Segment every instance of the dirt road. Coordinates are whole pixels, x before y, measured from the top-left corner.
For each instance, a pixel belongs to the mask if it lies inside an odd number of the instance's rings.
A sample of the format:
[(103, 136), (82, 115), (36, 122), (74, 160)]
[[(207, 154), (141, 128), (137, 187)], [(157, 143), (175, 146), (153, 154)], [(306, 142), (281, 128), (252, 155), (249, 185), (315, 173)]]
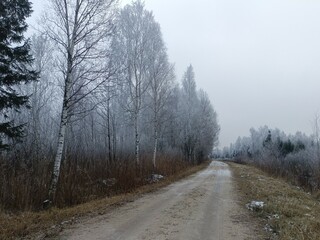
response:
[(227, 164), (213, 161), (208, 168), (186, 179), (173, 184), (161, 190), (154, 193), (148, 194), (137, 200), (124, 205), (111, 211), (105, 215), (76, 224), (70, 229), (64, 231), (58, 239), (71, 239), (80, 240), (95, 239), (118, 240), (192, 240), (226, 240), (233, 239), (237, 240), (246, 239), (257, 239), (257, 236), (253, 236), (252, 225), (248, 222), (244, 221), (245, 210), (238, 206), (235, 194), (233, 190), (233, 186), (231, 174)]

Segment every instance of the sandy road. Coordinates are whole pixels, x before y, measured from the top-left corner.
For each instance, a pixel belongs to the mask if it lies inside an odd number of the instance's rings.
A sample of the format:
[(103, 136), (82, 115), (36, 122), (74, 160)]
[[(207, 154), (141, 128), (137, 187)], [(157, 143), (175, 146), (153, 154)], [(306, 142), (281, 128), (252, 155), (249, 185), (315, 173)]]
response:
[(75, 239), (80, 240), (95, 239), (118, 240), (189, 240), (193, 239), (202, 240), (256, 239), (252, 231), (248, 222), (243, 222), (243, 209), (237, 205), (230, 171), (227, 164), (213, 161), (208, 168), (184, 180), (182, 180), (154, 193), (148, 194), (119, 208), (117, 208), (102, 216), (97, 217), (75, 225), (70, 229), (64, 231), (58, 239)]

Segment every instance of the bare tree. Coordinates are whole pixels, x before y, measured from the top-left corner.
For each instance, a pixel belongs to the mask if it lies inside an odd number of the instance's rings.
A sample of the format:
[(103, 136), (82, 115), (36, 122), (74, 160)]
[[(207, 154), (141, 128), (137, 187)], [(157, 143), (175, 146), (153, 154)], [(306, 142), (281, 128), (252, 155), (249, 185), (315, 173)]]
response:
[(183, 77), (182, 82), (181, 107), (181, 124), (183, 129), (182, 132), (183, 139), (182, 144), (183, 151), (188, 161), (191, 162), (195, 160), (195, 149), (197, 142), (196, 130), (194, 127), (197, 123), (197, 112), (199, 100), (197, 94), (195, 78), (194, 70), (191, 64), (187, 69)]
[(55, 195), (59, 177), (63, 150), (65, 141), (66, 127), (72, 116), (76, 114), (75, 106), (81, 101), (96, 90), (109, 78), (112, 73), (107, 67), (107, 49), (109, 39), (113, 30), (113, 26), (114, 8), (116, 4), (117, 0), (50, 0), (50, 7), (51, 11), (46, 14), (44, 18), (45, 25), (44, 29), (46, 34), (55, 42), (59, 52), (57, 59), (62, 76), (63, 96), (63, 100), (57, 149), (54, 164), (53, 172), (49, 190), (49, 201), (53, 201)]
[(153, 115), (153, 136), (154, 140), (153, 155), (152, 161), (154, 170), (156, 167), (156, 161), (158, 144), (159, 130), (162, 124), (166, 119), (163, 115), (165, 114), (167, 109), (171, 94), (174, 86), (173, 81), (175, 77), (174, 73), (174, 69), (173, 65), (169, 63), (165, 48), (160, 35), (158, 35), (159, 40), (155, 42), (153, 49), (152, 59), (150, 59), (150, 66), (149, 70), (150, 76), (150, 86), (148, 90), (149, 94), (151, 98), (151, 107)]
[(140, 163), (140, 122), (141, 112), (144, 107), (143, 102), (143, 98), (149, 86), (150, 81), (149, 76), (149, 69), (152, 52), (151, 50), (155, 41), (158, 41), (159, 35), (155, 34), (155, 30), (159, 29), (158, 25), (155, 21), (152, 13), (144, 9), (144, 5), (141, 1), (137, 1), (129, 5), (125, 6), (120, 12), (117, 23), (117, 33), (113, 40), (113, 48), (117, 57), (118, 64), (122, 65), (122, 81), (124, 86), (123, 90), (127, 92), (129, 96), (123, 107), (132, 115), (134, 128), (135, 150), (135, 156), (137, 169)]
[(25, 125), (24, 139), (17, 147), (24, 152), (26, 156), (25, 161), (29, 164), (35, 164), (43, 157), (52, 141), (56, 135), (53, 131), (57, 131), (53, 125), (52, 116), (56, 115), (56, 110), (55, 108), (57, 104), (53, 104), (53, 100), (57, 97), (57, 90), (58, 88), (52, 73), (53, 46), (49, 39), (45, 35), (39, 34), (34, 34), (31, 38), (31, 51), (34, 57), (33, 67), (35, 71), (39, 72), (39, 80), (31, 83), (30, 85), (24, 85), (19, 87), (19, 91), (20, 91), (29, 96), (30, 101), (29, 102), (30, 109), (21, 109), (19, 114), (13, 112), (15, 120)]
[(195, 126), (198, 141), (197, 142), (197, 156), (199, 161), (207, 157), (212, 152), (214, 147), (218, 146), (218, 138), (220, 130), (220, 127), (217, 120), (217, 114), (214, 110), (211, 103), (207, 93), (202, 90), (200, 90), (198, 94), (199, 96), (199, 107), (197, 115), (198, 116), (197, 120), (197, 126)]
[(320, 164), (320, 125), (319, 127), (320, 123), (320, 119), (319, 115), (316, 114), (313, 121), (313, 134), (315, 142), (316, 148), (316, 156), (318, 164)]
[(34, 158), (38, 160), (41, 149), (43, 149), (43, 143), (44, 137), (41, 135), (46, 135), (48, 131), (43, 131), (44, 126), (48, 126), (48, 112), (52, 108), (49, 106), (54, 97), (55, 91), (53, 82), (50, 79), (52, 75), (51, 72), (53, 70), (48, 68), (52, 65), (52, 59), (53, 47), (49, 40), (47, 36), (41, 34), (39, 35), (33, 35), (31, 41), (32, 39), (32, 49), (33, 55), (35, 59), (34, 66), (36, 71), (40, 72), (40, 81), (32, 83), (31, 96), (31, 111), (28, 131), (30, 132), (29, 139), (31, 139), (33, 147)]
[(104, 127), (106, 129), (106, 133), (105, 134), (107, 138), (105, 141), (108, 156), (108, 160), (110, 164), (113, 164), (115, 159), (115, 151), (116, 147), (115, 140), (115, 124), (113, 118), (112, 99), (116, 97), (117, 91), (116, 93), (116, 88), (115, 81), (111, 82), (107, 82), (107, 83), (103, 85), (102, 91), (99, 93), (98, 98), (100, 103), (99, 106), (98, 111), (98, 115), (102, 118), (102, 122), (100, 122), (100, 125)]

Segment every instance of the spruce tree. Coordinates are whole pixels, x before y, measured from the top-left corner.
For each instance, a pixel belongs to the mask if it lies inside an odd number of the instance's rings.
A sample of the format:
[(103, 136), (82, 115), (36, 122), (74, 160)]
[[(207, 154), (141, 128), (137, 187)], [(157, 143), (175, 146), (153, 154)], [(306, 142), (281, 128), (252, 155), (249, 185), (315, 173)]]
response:
[(18, 139), (23, 136), (23, 126), (14, 124), (14, 119), (10, 119), (9, 114), (11, 110), (19, 111), (20, 107), (27, 106), (28, 100), (28, 96), (19, 93), (17, 86), (23, 84), (36, 80), (38, 76), (38, 72), (31, 70), (31, 66), (33, 59), (30, 53), (30, 47), (29, 40), (24, 38), (24, 34), (27, 29), (26, 19), (32, 13), (31, 4), (28, 0), (1, 0), (0, 3), (0, 115), (0, 151), (9, 147), (9, 140)]

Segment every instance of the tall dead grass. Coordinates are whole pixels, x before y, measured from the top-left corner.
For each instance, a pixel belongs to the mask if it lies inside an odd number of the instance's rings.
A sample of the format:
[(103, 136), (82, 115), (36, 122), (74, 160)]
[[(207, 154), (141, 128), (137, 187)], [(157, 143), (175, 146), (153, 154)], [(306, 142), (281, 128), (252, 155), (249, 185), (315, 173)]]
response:
[[(103, 155), (91, 157), (82, 155), (84, 156), (67, 156), (62, 165), (61, 174), (54, 205), (60, 208), (78, 204), (103, 197), (129, 192), (143, 185), (147, 184), (150, 177), (154, 170), (151, 162), (152, 156), (145, 155), (141, 157), (141, 162), (139, 171), (137, 171), (134, 163), (134, 157), (129, 155), (118, 157), (115, 161), (109, 162)], [(36, 163), (30, 163), (30, 161), (16, 160), (0, 158), (0, 211), (11, 211), (9, 212), (32, 210), (41, 210), (43, 201), (47, 198), (48, 189), (51, 173), (53, 159), (44, 158)], [(158, 157), (156, 173), (169, 177), (191, 166), (190, 164), (182, 160), (182, 156), (176, 155), (163, 155)]]
[(265, 228), (270, 235), (270, 239), (291, 240), (295, 239), (300, 240), (311, 240), (320, 239), (320, 219), (318, 215), (320, 212), (320, 202), (312, 194), (305, 192), (302, 188), (289, 184), (282, 178), (277, 178), (268, 174), (252, 166), (231, 163), (234, 175), (240, 193), (242, 197), (242, 201), (243, 207), (247, 203), (253, 200), (258, 201), (263, 201), (265, 204), (262, 210), (256, 212), (259, 217), (264, 221)]
[(10, 213), (5, 213), (0, 211), (0, 239), (38, 239), (51, 238), (55, 239), (56, 235), (67, 225), (79, 220), (79, 218), (104, 214), (110, 210), (129, 201), (132, 201), (142, 194), (148, 193), (154, 191), (171, 183), (195, 173), (207, 167), (208, 162), (195, 166), (186, 165), (184, 162), (173, 164), (176, 168), (172, 168), (168, 165), (169, 163), (171, 167), (172, 161), (178, 161), (172, 157), (162, 157), (161, 163), (159, 162), (160, 171), (167, 171), (173, 175), (168, 175), (164, 180), (152, 184), (148, 184), (135, 188), (131, 188), (130, 192), (107, 197), (104, 197), (81, 204), (75, 205), (70, 207), (60, 208), (54, 207), (47, 211), (25, 211), (14, 214)]

